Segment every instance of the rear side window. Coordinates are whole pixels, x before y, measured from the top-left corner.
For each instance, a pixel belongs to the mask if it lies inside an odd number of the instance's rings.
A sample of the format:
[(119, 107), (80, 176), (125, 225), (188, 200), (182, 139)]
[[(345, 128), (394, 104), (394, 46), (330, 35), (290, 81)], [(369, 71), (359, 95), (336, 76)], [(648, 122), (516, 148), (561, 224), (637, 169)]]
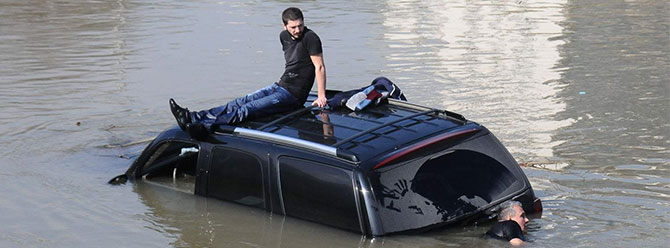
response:
[(282, 196), (286, 213), (288, 215), (353, 231), (360, 232), (360, 227), (357, 208), (352, 180), (352, 172), (350, 171), (311, 161), (287, 157), (282, 157), (279, 161)]
[(213, 150), (212, 161), (208, 179), (208, 195), (221, 199), (231, 201), (238, 203), (262, 208), (264, 206), (263, 189), (262, 170), (260, 160), (255, 156), (249, 153), (225, 148), (218, 147)]

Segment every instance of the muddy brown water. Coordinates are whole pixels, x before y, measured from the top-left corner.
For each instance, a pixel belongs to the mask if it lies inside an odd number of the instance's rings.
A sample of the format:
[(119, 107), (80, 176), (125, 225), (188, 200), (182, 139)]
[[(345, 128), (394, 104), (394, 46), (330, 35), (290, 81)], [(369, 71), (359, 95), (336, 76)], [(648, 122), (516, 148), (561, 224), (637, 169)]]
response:
[(670, 139), (670, 61), (669, 4), (665, 1), (594, 0), (496, 1), (188, 1), (0, 0), (0, 210), (0, 247), (322, 247), (485, 247), (505, 244), (479, 238), (488, 226), (464, 226), (423, 234), (370, 238), (320, 225), (143, 183), (109, 186), (105, 181), (123, 172), (151, 138), (174, 123), (166, 101), (172, 97), (192, 109), (209, 108), (278, 80), (284, 63), (278, 38), (281, 11), (292, 4), (305, 10), (306, 24), (322, 37), (329, 89), (359, 88), (382, 74), (397, 83), (411, 101), (457, 112), (490, 128), (524, 167), (537, 195), (543, 199), (545, 210), (541, 219), (531, 219), (527, 236), (536, 247), (664, 247), (670, 239)]

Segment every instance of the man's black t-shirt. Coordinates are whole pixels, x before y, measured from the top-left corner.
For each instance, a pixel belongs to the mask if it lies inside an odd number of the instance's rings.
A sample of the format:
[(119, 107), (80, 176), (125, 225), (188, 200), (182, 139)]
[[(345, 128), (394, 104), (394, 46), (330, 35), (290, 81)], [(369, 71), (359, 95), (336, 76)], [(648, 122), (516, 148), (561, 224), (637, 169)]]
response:
[(515, 238), (518, 238), (525, 241), (525, 238), (519, 224), (512, 220), (506, 220), (508, 221), (497, 222), (490, 230), (486, 232), (486, 236), (492, 238), (500, 239), (509, 241)]
[(320, 39), (316, 33), (305, 27), (303, 33), (299, 39), (292, 39), (291, 35), (285, 30), (280, 33), (280, 40), (286, 61), (285, 70), (278, 84), (286, 89), (302, 103), (305, 101), (313, 85), (315, 76), (315, 69), (310, 57), (312, 55), (322, 54), (322, 47)]

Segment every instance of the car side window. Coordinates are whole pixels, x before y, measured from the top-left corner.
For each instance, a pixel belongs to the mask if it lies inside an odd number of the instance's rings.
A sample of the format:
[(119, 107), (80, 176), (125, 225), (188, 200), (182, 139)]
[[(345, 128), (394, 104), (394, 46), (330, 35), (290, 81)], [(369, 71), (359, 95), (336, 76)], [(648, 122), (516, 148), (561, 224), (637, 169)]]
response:
[(288, 157), (280, 157), (279, 162), (282, 197), (286, 214), (292, 216), (312, 221), (323, 223), (357, 232), (361, 232), (352, 178), (352, 172), (317, 162)]
[(252, 154), (246, 152), (220, 147), (215, 147), (213, 151), (212, 161), (208, 178), (207, 194), (220, 199), (231, 201), (242, 204), (261, 208), (264, 207), (262, 165), (259, 159)]

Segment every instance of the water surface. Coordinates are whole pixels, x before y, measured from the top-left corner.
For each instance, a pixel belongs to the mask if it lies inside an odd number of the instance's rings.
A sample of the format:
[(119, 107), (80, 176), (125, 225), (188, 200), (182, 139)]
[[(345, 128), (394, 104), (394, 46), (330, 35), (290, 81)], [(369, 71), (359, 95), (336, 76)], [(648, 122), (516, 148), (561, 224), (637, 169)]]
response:
[(304, 10), (307, 25), (322, 37), (329, 89), (359, 88), (378, 76), (388, 76), (403, 89), (410, 101), (457, 112), (492, 129), (523, 167), (537, 193), (546, 206), (542, 218), (531, 220), (528, 233), (532, 246), (545, 247), (631, 246), (661, 247), (668, 242), (670, 201), (670, 74), (670, 6), (664, 1), (577, 1), (557, 0), (535, 1), (290, 1), (110, 1), (0, 1), (0, 138), (2, 162), (0, 168), (0, 247), (117, 247), (121, 246), (182, 247), (436, 247), (455, 246), (480, 247), (505, 245), (480, 238), (488, 226), (458, 227), (419, 235), (372, 238), (212, 199), (189, 195), (142, 183), (110, 186), (105, 181), (125, 170), (151, 137), (174, 124), (166, 101), (172, 97), (192, 109), (208, 108), (276, 81), (283, 70), (283, 58), (277, 36), (281, 30), (280, 12), (291, 4)]

